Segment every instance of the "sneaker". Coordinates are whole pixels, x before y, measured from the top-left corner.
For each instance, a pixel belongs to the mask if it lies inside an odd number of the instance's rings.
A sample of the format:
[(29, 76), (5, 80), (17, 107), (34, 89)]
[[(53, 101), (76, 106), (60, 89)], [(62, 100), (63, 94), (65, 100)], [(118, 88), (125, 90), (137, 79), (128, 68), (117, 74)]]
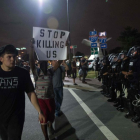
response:
[(50, 127), (50, 122), (48, 122), (47, 125), (49, 127), (47, 127), (49, 135), (53, 135), (55, 132), (55, 131), (52, 126), (52, 124)]
[(75, 82), (74, 85), (77, 85)]
[(55, 131), (54, 130), (52, 126), (51, 127), (47, 127), (48, 129), (48, 131), (49, 135), (53, 135)]

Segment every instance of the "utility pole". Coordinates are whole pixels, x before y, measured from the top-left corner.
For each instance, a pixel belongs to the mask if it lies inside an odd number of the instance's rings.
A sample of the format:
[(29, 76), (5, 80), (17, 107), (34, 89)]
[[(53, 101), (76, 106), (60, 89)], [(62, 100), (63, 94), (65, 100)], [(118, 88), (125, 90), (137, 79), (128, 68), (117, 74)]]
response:
[[(67, 15), (68, 27), (69, 33), (70, 31), (70, 26), (69, 13), (69, 0), (67, 0)], [(71, 61), (71, 48), (70, 50), (71, 43), (70, 32), (69, 35), (68, 41), (69, 55), (69, 61)]]

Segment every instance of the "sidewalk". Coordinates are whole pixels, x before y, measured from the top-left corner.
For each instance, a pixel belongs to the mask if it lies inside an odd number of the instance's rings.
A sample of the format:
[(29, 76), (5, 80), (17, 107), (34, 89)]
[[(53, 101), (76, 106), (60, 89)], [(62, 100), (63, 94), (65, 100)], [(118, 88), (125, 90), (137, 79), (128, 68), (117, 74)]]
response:
[(76, 78), (75, 83), (76, 81), (77, 85), (73, 85), (73, 79), (70, 77), (71, 78), (65, 77), (64, 83), (64, 87), (67, 88), (74, 88), (83, 90), (94, 91), (100, 91), (101, 89), (101, 87), (102, 83), (97, 80), (99, 79), (86, 78), (86, 80), (84, 80), (88, 83), (87, 84), (83, 84), (82, 81), (79, 80), (79, 78)]

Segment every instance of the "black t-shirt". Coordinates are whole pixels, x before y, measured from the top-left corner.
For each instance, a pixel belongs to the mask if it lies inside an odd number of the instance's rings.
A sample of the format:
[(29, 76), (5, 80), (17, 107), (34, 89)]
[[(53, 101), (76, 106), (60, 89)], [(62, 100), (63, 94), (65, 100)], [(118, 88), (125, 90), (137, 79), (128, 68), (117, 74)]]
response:
[(16, 66), (12, 71), (3, 71), (0, 65), (0, 123), (3, 122), (7, 122), (10, 118), (12, 115), (21, 116), (21, 114), (24, 118), (25, 102), (25, 92), (27, 93), (35, 91), (28, 71), (22, 68)]
[(86, 62), (86, 59), (81, 60), (81, 63), (85, 63), (83, 66), (82, 64), (82, 68), (87, 68), (87, 63), (84, 62)]

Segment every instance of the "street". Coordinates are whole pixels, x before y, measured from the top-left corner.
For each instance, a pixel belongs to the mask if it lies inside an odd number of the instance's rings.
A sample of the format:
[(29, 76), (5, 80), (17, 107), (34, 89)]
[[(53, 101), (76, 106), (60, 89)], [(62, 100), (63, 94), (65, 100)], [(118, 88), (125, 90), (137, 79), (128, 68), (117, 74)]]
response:
[[(64, 98), (62, 106), (62, 109), (63, 115), (57, 118), (56, 118), (54, 126), (56, 131), (55, 135), (51, 137), (52, 140), (56, 140), (54, 139), (61, 140), (107, 140), (105, 139), (112, 140), (138, 140), (140, 139), (140, 135), (139, 134), (140, 130), (135, 123), (132, 123), (130, 119), (125, 119), (124, 114), (125, 116), (125, 112), (120, 112), (116, 110), (117, 109), (113, 107), (113, 103), (111, 103), (107, 102), (107, 98), (103, 96), (100, 92), (100, 90), (101, 90), (99, 86), (94, 87), (92, 86), (86, 85), (84, 91), (84, 86), (81, 86), (81, 90), (80, 88), (80, 84), (74, 88), (72, 85), (67, 86), (68, 82), (68, 78), (64, 84), (65, 84), (64, 91)], [(22, 138), (22, 140), (42, 140), (44, 139), (43, 134), (41, 130), (40, 125), (38, 121), (38, 115), (36, 111), (30, 102), (27, 96), (26, 97), (26, 115), (23, 133)]]

